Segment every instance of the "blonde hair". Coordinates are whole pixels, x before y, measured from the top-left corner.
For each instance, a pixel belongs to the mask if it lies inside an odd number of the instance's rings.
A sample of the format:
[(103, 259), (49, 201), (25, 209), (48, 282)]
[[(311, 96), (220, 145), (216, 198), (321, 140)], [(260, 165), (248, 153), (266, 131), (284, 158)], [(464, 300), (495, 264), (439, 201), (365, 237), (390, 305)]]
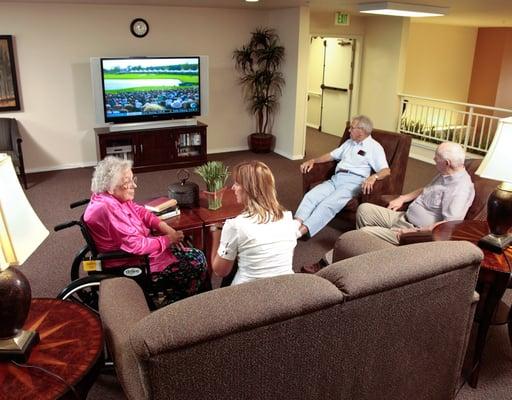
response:
[(279, 203), (276, 196), (275, 180), (271, 170), (267, 165), (259, 161), (254, 160), (240, 163), (233, 168), (233, 179), (242, 189), (242, 200), (245, 206), (244, 211), (250, 217), (256, 216), (258, 223), (265, 223), (282, 219), (285, 210)]

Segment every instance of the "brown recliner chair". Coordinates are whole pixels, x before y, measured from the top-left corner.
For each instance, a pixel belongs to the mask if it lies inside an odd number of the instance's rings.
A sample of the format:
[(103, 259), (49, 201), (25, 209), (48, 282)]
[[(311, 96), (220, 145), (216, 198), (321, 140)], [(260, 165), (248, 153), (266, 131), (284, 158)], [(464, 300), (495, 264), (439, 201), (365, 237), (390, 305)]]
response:
[(14, 165), (18, 171), (24, 187), (26, 190), (28, 187), (25, 172), (22, 149), (21, 142), (22, 144), (22, 139), (19, 133), (17, 122), (15, 118), (0, 118), (0, 152), (5, 152), (11, 157)]
[[(379, 142), (384, 148), (388, 164), (391, 170), (391, 175), (386, 178), (375, 183), (372, 194), (368, 196), (361, 194), (357, 197), (352, 198), (336, 218), (343, 223), (343, 228), (350, 229), (354, 229), (355, 225), (355, 214), (358, 206), (362, 203), (386, 195), (397, 196), (402, 193), (411, 142), (411, 136), (378, 129), (374, 129), (371, 134), (373, 138)], [(318, 184), (328, 179), (334, 174), (336, 162), (330, 162), (315, 164), (311, 171), (303, 176), (303, 188), (304, 194)], [(347, 140), (350, 136), (348, 129), (346, 129), (340, 143), (340, 145)]]

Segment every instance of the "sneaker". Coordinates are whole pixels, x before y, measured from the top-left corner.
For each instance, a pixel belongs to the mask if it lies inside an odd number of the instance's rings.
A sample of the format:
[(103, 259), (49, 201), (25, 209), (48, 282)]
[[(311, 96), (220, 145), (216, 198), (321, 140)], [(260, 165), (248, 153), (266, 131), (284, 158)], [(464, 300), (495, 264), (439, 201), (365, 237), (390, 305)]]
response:
[(316, 273), (328, 265), (323, 259), (320, 259), (319, 261), (311, 265), (303, 266), (300, 271), (302, 273), (314, 274)]

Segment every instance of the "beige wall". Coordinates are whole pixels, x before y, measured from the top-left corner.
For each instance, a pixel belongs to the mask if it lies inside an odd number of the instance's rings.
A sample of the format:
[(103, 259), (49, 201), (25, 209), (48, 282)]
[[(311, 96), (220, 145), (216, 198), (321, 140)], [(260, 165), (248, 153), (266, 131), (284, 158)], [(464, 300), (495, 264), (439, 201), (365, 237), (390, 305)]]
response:
[(472, 27), (450, 26), (420, 23), (410, 23), (409, 35), (407, 50), (404, 90), (406, 94), (463, 102), (467, 101), (475, 48), (477, 29)]
[(366, 28), (365, 41), (363, 53), (361, 80), (360, 112), (372, 118), (375, 127), (392, 131), (396, 130), (398, 116), (399, 102), (397, 94), (403, 89), (405, 50), (409, 20), (397, 17), (379, 17), (368, 17)]
[(309, 49), (309, 8), (295, 8), (272, 11), (269, 17), (269, 26), (275, 26), (279, 31), (281, 40), (286, 49), (285, 62), (282, 70), (287, 79), (280, 105), (279, 115), (273, 128), (276, 139), (275, 152), (291, 159), (303, 159), (306, 123), (307, 81), (307, 69)]
[[(3, 34), (12, 34), (15, 39), (15, 48), (22, 103), (22, 112), (2, 113), (2, 117), (16, 117), (21, 122), (26, 168), (30, 171), (77, 167), (95, 164), (97, 159), (95, 138), (93, 130), (95, 123), (89, 64), (89, 58), (94, 56), (209, 55), (209, 109), (207, 118), (201, 118), (208, 126), (208, 153), (247, 149), (247, 135), (253, 131), (253, 120), (246, 111), (233, 67), (232, 51), (247, 40), (251, 31), (257, 26), (284, 18), (283, 23), (278, 26), (285, 40), (285, 46), (290, 46), (287, 63), (296, 67), (298, 54), (296, 37), (291, 38), (298, 33), (299, 9), (267, 12), (229, 9), (117, 6), (0, 3), (0, 24)], [(283, 154), (294, 154), (293, 144), (296, 126), (295, 115), (296, 99), (290, 100), (291, 91), (284, 99), (282, 116), (295, 121), (289, 126), (285, 126), (285, 138), (279, 137), (278, 143)], [(137, 17), (143, 17), (149, 22), (150, 32), (145, 38), (139, 39), (132, 36), (129, 30), (130, 22)], [(297, 87), (297, 72), (287, 79), (287, 89)], [(274, 12), (280, 18), (271, 18)], [(278, 121), (278, 126), (286, 123)]]

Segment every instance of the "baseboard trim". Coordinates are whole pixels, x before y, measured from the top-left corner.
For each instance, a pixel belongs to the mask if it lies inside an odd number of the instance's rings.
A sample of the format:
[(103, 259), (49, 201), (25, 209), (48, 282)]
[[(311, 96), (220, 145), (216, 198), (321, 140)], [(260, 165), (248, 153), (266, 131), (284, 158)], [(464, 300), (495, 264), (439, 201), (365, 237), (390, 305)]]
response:
[(50, 167), (46, 167), (34, 168), (26, 169), (27, 174), (31, 173), (46, 172), (62, 170), (70, 169), (83, 168), (93, 167), (97, 165), (97, 161), (93, 161), (91, 162), (79, 163), (65, 164), (61, 164), (56, 166)]

